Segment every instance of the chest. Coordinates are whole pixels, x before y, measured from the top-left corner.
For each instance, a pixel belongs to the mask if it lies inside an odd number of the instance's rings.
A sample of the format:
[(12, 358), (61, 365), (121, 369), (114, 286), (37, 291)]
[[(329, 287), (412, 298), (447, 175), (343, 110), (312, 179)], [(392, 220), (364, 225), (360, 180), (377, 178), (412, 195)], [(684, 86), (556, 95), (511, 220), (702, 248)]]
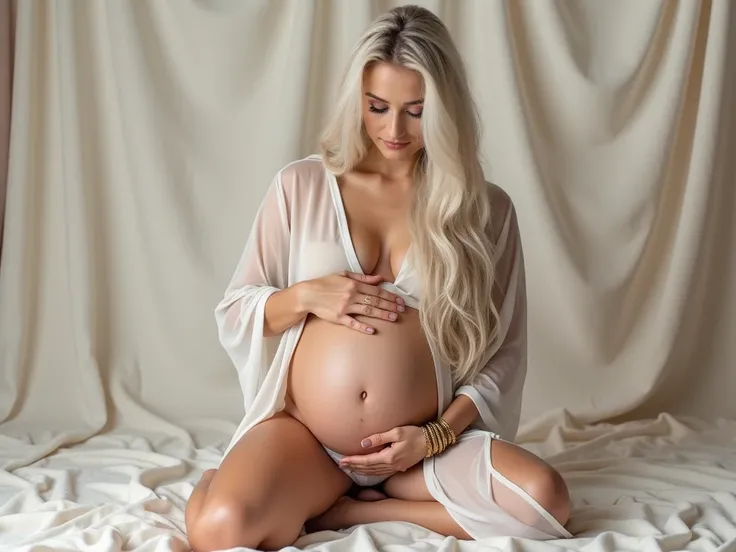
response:
[(401, 270), (411, 243), (409, 220), (412, 196), (409, 185), (376, 185), (370, 186), (347, 182), (340, 187), (340, 195), (350, 241), (363, 272), (367, 274), (379, 274), (389, 281), (394, 281)]

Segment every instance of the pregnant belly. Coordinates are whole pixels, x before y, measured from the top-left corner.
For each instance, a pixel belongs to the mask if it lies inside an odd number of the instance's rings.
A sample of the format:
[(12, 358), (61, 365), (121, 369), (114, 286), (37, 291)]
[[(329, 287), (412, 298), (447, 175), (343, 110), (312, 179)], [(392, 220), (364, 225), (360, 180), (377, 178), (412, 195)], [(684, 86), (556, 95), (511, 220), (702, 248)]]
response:
[(377, 329), (375, 335), (365, 335), (340, 325), (333, 324), (312, 316), (308, 318), (292, 359), (288, 380), (287, 411), (306, 425), (323, 445), (344, 455), (372, 452), (360, 446), (362, 438), (405, 425), (418, 425), (436, 417), (438, 404), (436, 379), (432, 355), (421, 328), (417, 310), (407, 309), (395, 323), (357, 317)]

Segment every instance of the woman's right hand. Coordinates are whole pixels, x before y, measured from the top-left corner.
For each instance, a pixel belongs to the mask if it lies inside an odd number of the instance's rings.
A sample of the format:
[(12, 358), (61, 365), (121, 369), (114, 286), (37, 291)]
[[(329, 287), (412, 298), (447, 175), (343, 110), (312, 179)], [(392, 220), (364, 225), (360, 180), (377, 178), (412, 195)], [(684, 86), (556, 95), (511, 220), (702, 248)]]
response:
[(395, 321), (398, 317), (398, 313), (405, 311), (405, 303), (400, 297), (377, 286), (384, 279), (379, 275), (364, 275), (346, 271), (318, 278), (301, 282), (302, 291), (301, 298), (305, 310), (324, 320), (342, 325), (364, 333), (376, 333), (374, 328), (349, 315), (356, 314), (388, 321)]

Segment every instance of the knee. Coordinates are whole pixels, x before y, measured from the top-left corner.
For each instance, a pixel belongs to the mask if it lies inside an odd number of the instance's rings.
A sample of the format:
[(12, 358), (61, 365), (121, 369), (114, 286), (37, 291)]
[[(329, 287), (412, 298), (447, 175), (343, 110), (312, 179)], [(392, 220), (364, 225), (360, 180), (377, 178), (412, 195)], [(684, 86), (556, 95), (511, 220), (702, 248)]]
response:
[(525, 486), (528, 492), (538, 503), (542, 507), (548, 512), (563, 526), (566, 524), (570, 517), (571, 503), (568, 487), (563, 478), (557, 471), (550, 467), (545, 466), (535, 470), (530, 476)]
[(187, 536), (190, 546), (194, 552), (210, 552), (216, 550), (224, 550), (237, 547), (257, 549), (265, 537), (264, 522), (262, 512), (259, 508), (240, 502), (224, 499), (213, 499), (204, 503), (198, 514), (187, 526)]

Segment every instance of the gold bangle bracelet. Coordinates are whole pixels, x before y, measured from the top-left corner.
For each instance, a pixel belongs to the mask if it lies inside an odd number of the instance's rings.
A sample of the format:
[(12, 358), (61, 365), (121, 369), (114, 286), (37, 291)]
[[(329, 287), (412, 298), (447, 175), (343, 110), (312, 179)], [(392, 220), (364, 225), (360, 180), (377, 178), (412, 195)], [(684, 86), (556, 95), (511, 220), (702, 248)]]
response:
[(427, 429), (431, 439), (431, 456), (437, 455), (438, 446), (438, 442), (436, 433), (433, 426), (432, 426), (431, 422), (427, 425)]
[(421, 426), (427, 449), (426, 457), (431, 457), (439, 454), (445, 451), (449, 446), (454, 445), (457, 441), (457, 437), (453, 429), (445, 419), (440, 417), (436, 420)]
[(444, 443), (441, 429), (435, 421), (431, 421), (426, 425), (428, 432), (431, 436), (432, 446), (431, 455), (434, 456), (438, 454), (444, 450)]
[(445, 428), (449, 441), (448, 445), (454, 445), (457, 441), (456, 435), (454, 431), (450, 425), (444, 418), (440, 418), (439, 423)]
[(441, 448), (440, 452), (442, 452), (446, 449), (449, 444), (449, 439), (447, 434), (443, 426), (439, 422), (435, 422), (435, 426), (440, 436), (441, 444)]
[(433, 438), (433, 446), (432, 455), (435, 456), (441, 452), (441, 444), (440, 435), (434, 422), (430, 422), (428, 425), (428, 428)]
[(421, 427), (424, 437), (427, 451), (426, 452), (426, 457), (428, 458), (432, 456), (432, 445), (429, 434), (427, 426), (426, 425)]
[(443, 418), (439, 418), (422, 426), (422, 433), (424, 436), (424, 440), (427, 446), (427, 459), (443, 452), (450, 446), (454, 445), (457, 441), (457, 436), (450, 425), (448, 421)]
[(436, 431), (438, 435), (439, 443), (439, 447), (438, 454), (443, 452), (447, 447), (447, 440), (443, 430), (441, 426), (435, 421), (433, 423)]

